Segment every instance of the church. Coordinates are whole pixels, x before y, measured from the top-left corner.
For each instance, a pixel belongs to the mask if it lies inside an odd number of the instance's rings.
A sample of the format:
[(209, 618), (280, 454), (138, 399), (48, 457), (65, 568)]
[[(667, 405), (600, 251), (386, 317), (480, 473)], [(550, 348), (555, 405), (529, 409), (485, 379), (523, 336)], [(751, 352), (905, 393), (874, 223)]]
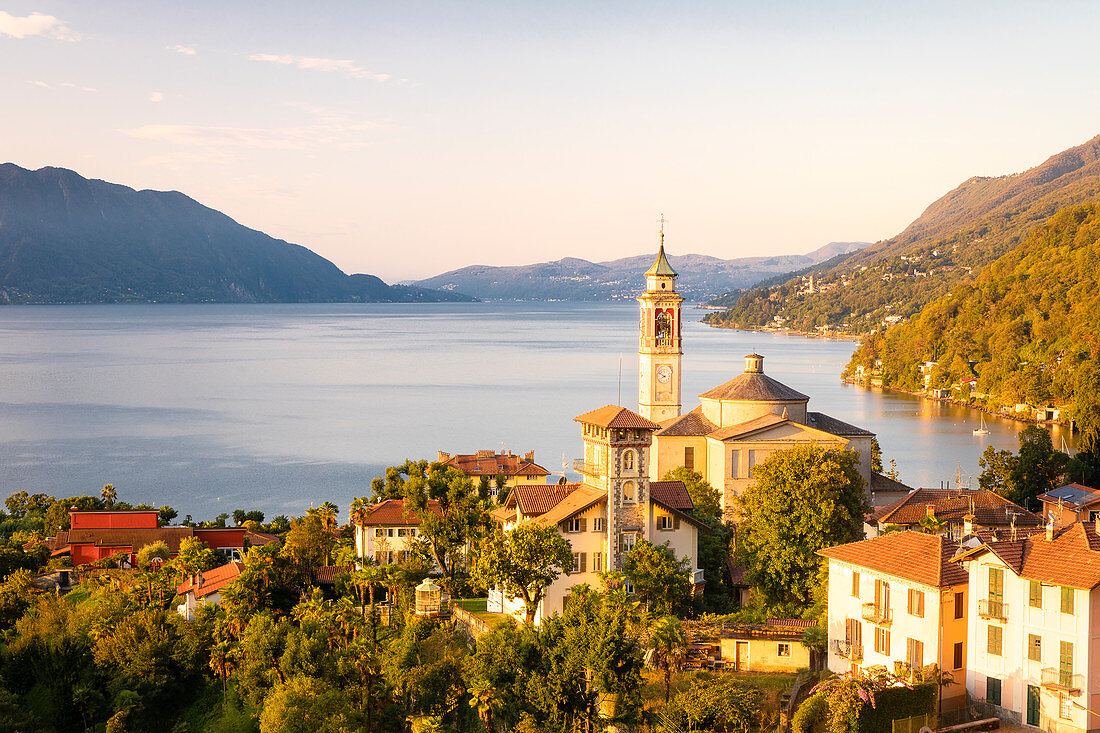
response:
[(662, 244), (655, 264), (646, 272), (646, 291), (638, 297), (641, 312), (639, 356), (639, 415), (660, 425), (654, 434), (647, 474), (656, 479), (681, 465), (700, 473), (706, 481), (719, 490), (727, 517), (734, 517), (734, 499), (750, 485), (752, 468), (775, 451), (806, 443), (853, 449), (860, 454), (860, 472), (873, 505), (883, 505), (904, 496), (910, 488), (873, 471), (871, 461), (873, 433), (825, 414), (807, 409), (810, 397), (764, 374), (764, 357), (755, 353), (746, 356), (744, 373), (698, 396), (701, 404), (683, 415), (681, 390), (682, 358), (681, 310), (683, 299), (676, 292), (676, 273), (667, 261)]

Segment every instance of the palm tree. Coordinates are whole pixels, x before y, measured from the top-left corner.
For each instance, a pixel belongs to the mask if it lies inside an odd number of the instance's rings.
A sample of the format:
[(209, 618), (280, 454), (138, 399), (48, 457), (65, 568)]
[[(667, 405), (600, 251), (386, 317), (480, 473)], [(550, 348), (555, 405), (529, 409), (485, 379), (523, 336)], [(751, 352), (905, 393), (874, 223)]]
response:
[(105, 505), (109, 508), (113, 507), (117, 499), (117, 492), (115, 488), (112, 484), (106, 484), (101, 491), (101, 497)]
[(658, 619), (651, 628), (648, 645), (654, 666), (664, 671), (665, 693), (665, 703), (669, 703), (671, 674), (679, 671), (687, 655), (687, 641), (680, 623), (676, 617), (669, 615)]

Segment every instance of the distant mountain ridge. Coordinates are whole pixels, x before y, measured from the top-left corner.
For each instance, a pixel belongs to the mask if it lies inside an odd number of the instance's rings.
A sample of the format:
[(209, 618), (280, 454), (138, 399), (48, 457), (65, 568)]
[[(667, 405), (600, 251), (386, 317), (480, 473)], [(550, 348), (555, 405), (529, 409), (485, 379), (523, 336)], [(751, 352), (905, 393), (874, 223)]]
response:
[(32, 171), (7, 162), (0, 165), (0, 303), (219, 302), (386, 302), (472, 300), (468, 296), (386, 284), (372, 274), (347, 275), (331, 262), (308, 249), (243, 226), (222, 213), (201, 204), (179, 192), (141, 191), (96, 179), (88, 179), (64, 168), (47, 167)]
[[(466, 267), (414, 282), (415, 286), (467, 293), (483, 300), (559, 300), (600, 301), (633, 299), (644, 284), (644, 272), (652, 265), (656, 251), (601, 263), (570, 257), (555, 261), (519, 266), (499, 266), (477, 265)], [(743, 258), (728, 260), (701, 254), (668, 255), (669, 262), (679, 273), (677, 288), (688, 300), (705, 300), (730, 290), (747, 287), (766, 277), (806, 267), (830, 258), (839, 253), (853, 252), (870, 244), (860, 242), (833, 242), (805, 255), (787, 255)]]
[(1019, 247), (1032, 230), (1066, 207), (1100, 200), (1100, 136), (1055, 155), (1028, 171), (996, 177), (971, 177), (933, 203), (900, 234), (870, 246), (828, 268), (813, 268), (814, 288), (800, 276), (781, 284), (772, 283), (744, 294), (726, 297), (715, 304), (729, 306), (724, 312), (710, 314), (706, 319), (713, 325), (740, 328), (782, 327), (800, 331), (831, 330), (852, 334), (866, 334), (886, 324), (895, 324), (915, 316), (929, 303), (950, 293), (957, 284), (970, 281), (981, 268)]

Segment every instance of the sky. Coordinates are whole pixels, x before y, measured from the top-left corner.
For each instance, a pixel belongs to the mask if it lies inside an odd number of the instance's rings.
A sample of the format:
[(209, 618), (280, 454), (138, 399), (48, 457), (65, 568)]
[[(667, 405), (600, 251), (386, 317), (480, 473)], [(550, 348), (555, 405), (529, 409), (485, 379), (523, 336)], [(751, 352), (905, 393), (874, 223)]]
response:
[(425, 277), (470, 264), (514, 265), (573, 257), (602, 261), (655, 250), (657, 216), (665, 214), (668, 250), (727, 258), (808, 252), (830, 241), (874, 241), (896, 235), (931, 202), (971, 176), (1017, 173), (1100, 133), (1099, 53), (1100, 3), (1084, 2), (579, 2), (300, 2), (0, 1), (0, 160), (31, 168), (58, 166), (139, 189), (178, 190), (250, 227), (311, 248), (347, 271), (373, 273), (390, 282)]

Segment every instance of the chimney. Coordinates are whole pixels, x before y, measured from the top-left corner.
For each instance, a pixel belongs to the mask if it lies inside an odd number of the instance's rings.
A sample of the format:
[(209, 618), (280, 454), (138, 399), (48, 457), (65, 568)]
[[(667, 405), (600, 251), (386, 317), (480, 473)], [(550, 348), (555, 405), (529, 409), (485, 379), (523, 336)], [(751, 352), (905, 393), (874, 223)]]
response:
[(963, 536), (969, 536), (974, 534), (974, 515), (969, 513), (963, 516)]
[(1053, 518), (1049, 518), (1047, 523), (1045, 527), (1045, 538), (1047, 542), (1053, 541), (1054, 535), (1054, 526)]
[(1097, 513), (1094, 519), (1094, 531), (1100, 536), (1100, 513)]
[(438, 451), (438, 462), (444, 462), (450, 458), (450, 454), (442, 451)]
[(536, 453), (532, 450), (524, 454), (524, 459), (529, 462), (534, 462), (534, 454)]

